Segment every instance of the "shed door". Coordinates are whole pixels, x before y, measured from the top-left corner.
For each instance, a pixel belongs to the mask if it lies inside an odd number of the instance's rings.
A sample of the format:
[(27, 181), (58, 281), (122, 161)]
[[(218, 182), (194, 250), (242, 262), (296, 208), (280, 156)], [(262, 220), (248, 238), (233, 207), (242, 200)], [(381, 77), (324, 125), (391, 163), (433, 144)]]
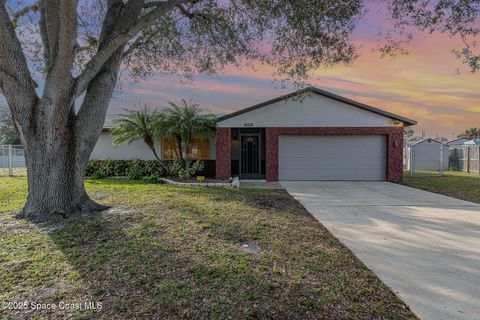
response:
[(279, 180), (375, 180), (379, 181), (386, 180), (386, 137), (381, 135), (375, 136), (279, 136)]

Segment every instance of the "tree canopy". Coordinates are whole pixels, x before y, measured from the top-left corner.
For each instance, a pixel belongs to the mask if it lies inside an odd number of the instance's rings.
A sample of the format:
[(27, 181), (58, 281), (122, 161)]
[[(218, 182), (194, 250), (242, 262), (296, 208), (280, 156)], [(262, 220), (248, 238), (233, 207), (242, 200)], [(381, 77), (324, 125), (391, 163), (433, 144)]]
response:
[(140, 110), (126, 110), (127, 114), (123, 115), (118, 119), (113, 120), (115, 126), (111, 131), (113, 142), (115, 147), (125, 143), (130, 143), (141, 138), (151, 151), (156, 159), (160, 160), (155, 148), (155, 127), (159, 119), (160, 115), (157, 111), (151, 111), (149, 108), (145, 107)]
[(176, 147), (175, 152), (177, 158), (181, 158), (186, 161), (188, 166), (188, 150), (191, 137), (195, 134), (200, 134), (205, 137), (213, 140), (215, 135), (217, 116), (212, 114), (205, 114), (198, 104), (182, 99), (180, 105), (173, 102), (168, 102), (170, 105), (160, 110), (155, 110), (145, 107), (140, 110), (126, 110), (127, 114), (123, 115), (119, 118), (114, 120), (115, 127), (111, 131), (115, 146), (126, 143), (131, 143), (136, 140), (143, 140), (152, 152), (157, 160), (161, 161), (155, 149), (155, 143), (160, 143), (165, 138), (170, 138), (175, 140)]
[(187, 162), (188, 167), (188, 150), (191, 138), (195, 133), (200, 134), (210, 139), (214, 139), (216, 128), (217, 116), (210, 114), (204, 114), (197, 104), (183, 99), (180, 105), (169, 101), (169, 106), (163, 110), (156, 125), (155, 135), (160, 139), (165, 138), (171, 138), (175, 139), (177, 143), (178, 155)]
[[(243, 64), (254, 59), (277, 65), (279, 74), (296, 79), (304, 76), (311, 69), (325, 64), (350, 63), (357, 53), (350, 41), (351, 33), (362, 12), (363, 2), (359, 0), (328, 1), (322, 0), (296, 1), (282, 0), (232, 1), (204, 0), (179, 0), (157, 1), (131, 0), (127, 1), (115, 0), (79, 0), (76, 12), (78, 16), (76, 30), (69, 30), (75, 39), (73, 69), (77, 79), (76, 94), (80, 95), (85, 91), (88, 81), (115, 50), (123, 46), (124, 69), (134, 76), (145, 76), (156, 70), (187, 75), (198, 73), (216, 73), (228, 64)], [(53, 57), (47, 52), (56, 45), (45, 41), (53, 30), (42, 27), (42, 22), (55, 17), (44, 14), (49, 1), (12, 1), (10, 7), (17, 32), (31, 60), (40, 72), (48, 69)], [(108, 10), (121, 10), (121, 17), (115, 26), (111, 26), (112, 33), (107, 42), (105, 26)], [(58, 13), (63, 12), (59, 6)]]
[(438, 32), (446, 34), (453, 38), (459, 38), (462, 44), (463, 48), (451, 48), (456, 56), (474, 72), (480, 71), (480, 51), (478, 47), (478, 36), (480, 33), (480, 0), (474, 0), (388, 0), (388, 7), (392, 17), (394, 30), (386, 35), (387, 40), (385, 46), (382, 48), (383, 54), (394, 54), (402, 49), (402, 43), (407, 42), (412, 38), (411, 32), (412, 28), (417, 29), (431, 33)]
[(473, 139), (480, 138), (480, 128), (469, 128), (459, 135), (458, 134), (458, 138), (462, 138)]

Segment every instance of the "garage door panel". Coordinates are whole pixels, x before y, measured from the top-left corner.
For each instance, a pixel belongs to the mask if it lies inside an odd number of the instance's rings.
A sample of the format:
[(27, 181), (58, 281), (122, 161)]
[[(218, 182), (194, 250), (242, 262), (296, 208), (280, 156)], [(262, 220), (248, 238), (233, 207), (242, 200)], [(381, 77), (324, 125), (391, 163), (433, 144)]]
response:
[(305, 172), (307, 172), (303, 169), (294, 168), (290, 168), (289, 170), (284, 173), (284, 177), (283, 180), (307, 180), (306, 177)]
[(366, 146), (355, 144), (357, 145), (283, 145), (284, 148), (280, 148), (280, 155), (284, 157), (301, 158), (310, 157), (331, 158), (331, 154), (335, 154), (338, 157), (350, 157), (355, 154), (357, 157), (372, 158), (377, 158), (380, 153), (385, 151), (385, 147), (377, 145), (375, 146)]
[(309, 159), (301, 158), (287, 157), (289, 158), (283, 158), (283, 167), (288, 168), (302, 168), (304, 165), (305, 167), (305, 161), (307, 161)]
[[(384, 136), (343, 136), (338, 136), (280, 136), (281, 141), (283, 138), (283, 144), (286, 145), (341, 145), (355, 145), (360, 144), (365, 145), (378, 145), (379, 139), (372, 139), (372, 137), (378, 138), (382, 138)], [(327, 139), (317, 139), (320, 137), (330, 137)], [(347, 139), (344, 137), (348, 137)]]
[(279, 136), (279, 180), (386, 180), (386, 144), (384, 136)]

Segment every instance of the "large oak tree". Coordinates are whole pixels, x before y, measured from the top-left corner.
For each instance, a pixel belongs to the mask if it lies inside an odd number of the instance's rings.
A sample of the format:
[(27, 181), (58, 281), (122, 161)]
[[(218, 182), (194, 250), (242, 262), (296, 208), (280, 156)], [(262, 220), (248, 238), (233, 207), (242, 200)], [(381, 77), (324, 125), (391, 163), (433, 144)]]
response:
[[(279, 72), (292, 78), (303, 77), (309, 69), (325, 64), (348, 62), (354, 57), (355, 51), (348, 38), (361, 11), (361, 0), (328, 1), (324, 0), (232, 0), (228, 1), (200, 0), (172, 0), (156, 1), (134, 0), (83, 1), (71, 0), (42, 0), (34, 2), (0, 0), (0, 88), (6, 98), (25, 150), (28, 179), (28, 196), (22, 215), (27, 218), (43, 220), (58, 216), (66, 216), (79, 212), (100, 210), (104, 208), (91, 200), (84, 189), (84, 178), (87, 162), (101, 132), (108, 106), (122, 67), (137, 75), (142, 75), (155, 69), (186, 74), (216, 72), (228, 64), (239, 64), (254, 59), (281, 66)], [(38, 92), (31, 70), (38, 67), (43, 77), (42, 91)]]
[[(158, 1), (136, 0), (22, 0), (12, 1), (0, 0), (0, 88), (7, 101), (25, 150), (28, 179), (28, 198), (22, 213), (24, 217), (41, 220), (70, 215), (79, 212), (100, 210), (104, 208), (91, 200), (85, 191), (83, 183), (87, 162), (101, 132), (108, 106), (121, 71), (128, 70), (131, 76), (145, 76), (155, 70), (187, 75), (198, 73), (215, 73), (228, 64), (239, 65), (255, 60), (278, 66), (278, 75), (295, 81), (305, 78), (310, 70), (323, 65), (351, 62), (357, 54), (349, 36), (362, 12), (362, 0), (163, 0)], [(446, 32), (459, 32), (466, 40), (478, 31), (467, 26), (473, 22), (470, 16), (478, 13), (478, 1), (457, 0), (439, 0), (444, 6), (434, 9), (435, 13), (456, 13), (453, 20), (441, 14), (432, 17), (416, 14), (431, 8), (423, 5), (424, 0), (392, 0), (390, 9), (400, 25), (410, 24), (423, 29), (424, 23), (438, 27), (443, 24)], [(471, 42), (464, 55), (474, 70), (476, 61)], [(451, 21), (466, 28), (450, 28)], [(464, 9), (467, 15), (458, 15), (456, 11)], [(459, 20), (467, 18), (466, 24)]]

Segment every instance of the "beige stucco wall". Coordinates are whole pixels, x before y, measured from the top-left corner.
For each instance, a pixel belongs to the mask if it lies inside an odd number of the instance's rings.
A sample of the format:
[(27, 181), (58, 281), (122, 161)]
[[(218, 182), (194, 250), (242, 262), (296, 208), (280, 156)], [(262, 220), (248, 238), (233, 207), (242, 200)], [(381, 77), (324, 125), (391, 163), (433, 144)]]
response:
[(376, 127), (401, 126), (401, 124), (395, 124), (390, 118), (326, 97), (316, 94), (309, 93), (302, 96), (281, 101), (222, 121), (218, 123), (218, 127)]
[[(113, 140), (109, 132), (103, 131), (94, 149), (90, 158), (97, 160), (104, 160), (108, 159), (117, 160), (127, 160), (131, 159), (148, 160), (153, 160), (155, 159), (152, 153), (142, 140), (137, 140), (129, 144), (123, 144), (117, 147), (113, 147)], [(211, 140), (210, 147), (210, 159), (215, 159), (215, 142)], [(162, 157), (162, 151), (161, 144), (156, 144), (156, 150), (159, 156)]]

